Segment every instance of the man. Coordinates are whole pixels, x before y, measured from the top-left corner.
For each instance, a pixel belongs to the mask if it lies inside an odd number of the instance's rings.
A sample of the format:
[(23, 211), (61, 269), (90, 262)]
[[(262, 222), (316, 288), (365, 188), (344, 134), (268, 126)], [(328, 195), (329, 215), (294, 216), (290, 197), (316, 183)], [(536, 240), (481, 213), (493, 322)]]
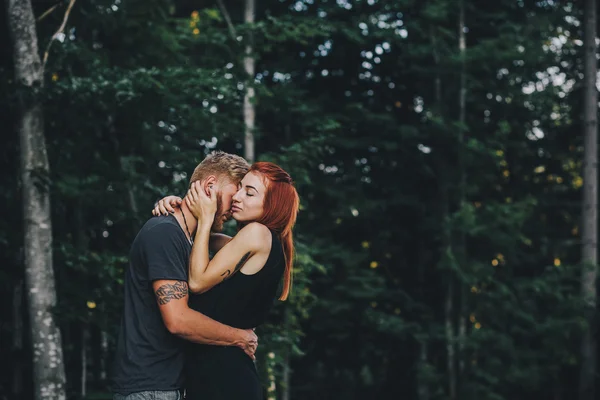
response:
[[(188, 263), (197, 221), (184, 203), (171, 215), (152, 218), (145, 223), (134, 240), (130, 252), (130, 265), (126, 273), (124, 312), (120, 328), (112, 375), (113, 400), (178, 400), (182, 398), (184, 358), (183, 347), (186, 340), (197, 343), (225, 346), (238, 346), (253, 358), (257, 345), (257, 338), (252, 330), (241, 330), (219, 323), (188, 307)], [(242, 157), (222, 152), (212, 152), (196, 168), (190, 180), (190, 185), (196, 181), (206, 182), (215, 189), (218, 197), (218, 209), (212, 228), (216, 232), (220, 231), (228, 217), (232, 199), (239, 183), (248, 170), (249, 165)]]

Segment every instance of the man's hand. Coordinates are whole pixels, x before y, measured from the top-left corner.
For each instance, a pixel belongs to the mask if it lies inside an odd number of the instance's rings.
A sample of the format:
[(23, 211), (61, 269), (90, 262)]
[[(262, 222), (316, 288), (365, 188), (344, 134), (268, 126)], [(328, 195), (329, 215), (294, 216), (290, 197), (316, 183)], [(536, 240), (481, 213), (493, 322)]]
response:
[(152, 285), (163, 321), (169, 332), (186, 340), (196, 343), (219, 346), (233, 346), (241, 348), (244, 352), (254, 360), (258, 341), (256, 334), (250, 329), (244, 330), (235, 328), (225, 325), (189, 308), (188, 303), (188, 285), (186, 281), (170, 280), (154, 280)]
[(163, 198), (157, 202), (152, 212), (153, 216), (166, 215), (170, 213), (174, 213), (175, 211), (174, 207), (179, 207), (183, 201), (180, 197), (171, 195)]
[(245, 330), (241, 330), (242, 336), (241, 340), (236, 345), (241, 348), (246, 354), (254, 360), (256, 359), (255, 354), (258, 344), (258, 338), (253, 329), (249, 329)]

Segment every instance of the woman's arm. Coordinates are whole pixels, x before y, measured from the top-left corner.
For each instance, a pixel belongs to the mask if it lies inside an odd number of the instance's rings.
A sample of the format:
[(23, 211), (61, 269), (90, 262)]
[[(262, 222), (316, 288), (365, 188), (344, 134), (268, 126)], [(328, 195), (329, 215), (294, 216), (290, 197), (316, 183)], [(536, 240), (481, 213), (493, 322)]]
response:
[(242, 268), (248, 260), (257, 255), (266, 253), (270, 251), (271, 241), (271, 233), (264, 225), (257, 223), (251, 223), (242, 228), (210, 261), (208, 257), (208, 240), (210, 227), (199, 228), (196, 234), (190, 258), (189, 273), (189, 288), (192, 293), (203, 293), (232, 276)]
[(208, 248), (212, 221), (208, 222), (203, 220), (198, 222), (198, 226), (191, 251), (189, 263), (189, 273), (188, 282), (189, 288), (192, 293), (197, 293), (201, 292), (201, 277), (204, 274), (209, 263), (209, 253)]
[(251, 223), (242, 228), (216, 255), (209, 261), (209, 240), (211, 235), (210, 231), (216, 210), (216, 194), (211, 187), (209, 196), (202, 190), (200, 184), (193, 184), (185, 198), (186, 203), (191, 212), (198, 220), (198, 225), (190, 257), (188, 282), (190, 291), (194, 293), (202, 293), (228, 278), (241, 269), (250, 258), (257, 254), (262, 254), (270, 249), (270, 231), (263, 225), (256, 223)]
[(200, 276), (203, 274), (209, 262), (209, 242), (211, 234), (211, 230), (217, 208), (217, 195), (212, 186), (208, 187), (209, 195), (204, 192), (199, 181), (193, 183), (184, 200), (190, 211), (198, 220), (195, 237), (190, 256), (189, 264), (188, 283), (189, 288), (192, 293), (198, 293)]

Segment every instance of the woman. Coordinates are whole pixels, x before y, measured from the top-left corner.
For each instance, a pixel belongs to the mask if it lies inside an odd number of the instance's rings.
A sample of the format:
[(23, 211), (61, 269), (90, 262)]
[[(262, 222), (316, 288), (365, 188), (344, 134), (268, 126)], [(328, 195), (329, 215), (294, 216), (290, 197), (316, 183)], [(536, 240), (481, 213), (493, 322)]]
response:
[[(190, 307), (216, 320), (231, 326), (244, 329), (255, 328), (264, 323), (283, 280), (282, 290), (279, 295), (280, 300), (286, 300), (290, 292), (293, 251), (292, 229), (295, 223), (299, 205), (298, 194), (288, 173), (275, 164), (267, 162), (256, 162), (240, 183), (238, 192), (233, 196), (232, 215), (237, 222), (239, 230), (233, 238), (218, 235), (222, 248), (209, 260), (210, 229), (217, 209), (217, 197), (213, 190), (207, 195), (198, 182), (193, 183), (184, 200), (198, 221), (189, 267), (189, 288), (191, 292), (203, 294), (190, 297)], [(263, 399), (263, 390), (253, 361), (240, 348), (191, 344), (187, 355), (186, 378), (186, 399), (193, 400), (241, 399), (256, 400)], [(163, 203), (173, 198), (164, 198)]]

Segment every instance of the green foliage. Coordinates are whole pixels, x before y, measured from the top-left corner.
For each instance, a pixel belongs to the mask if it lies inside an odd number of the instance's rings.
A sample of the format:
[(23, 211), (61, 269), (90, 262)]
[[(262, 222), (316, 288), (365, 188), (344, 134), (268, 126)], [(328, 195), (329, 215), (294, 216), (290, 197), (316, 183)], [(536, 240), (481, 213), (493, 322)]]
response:
[[(243, 94), (248, 84), (256, 87), (256, 158), (277, 162), (292, 174), (302, 199), (295, 233), (296, 249), (293, 290), (288, 302), (277, 302), (269, 323), (261, 327), (257, 366), (264, 382), (275, 377), (277, 394), (289, 389), (291, 398), (346, 399), (379, 398), (449, 399), (448, 345), (454, 347), (459, 399), (574, 398), (583, 307), (579, 298), (579, 228), (582, 143), (579, 134), (581, 51), (580, 5), (570, 2), (531, 1), (465, 2), (467, 48), (465, 56), (466, 118), (460, 121), (459, 97), (462, 58), (458, 47), (458, 4), (453, 1), (273, 1), (259, 4), (255, 25), (242, 24), (243, 2), (225, 2), (233, 21), (234, 36), (215, 2), (193, 3), (162, 0), (117, 2), (96, 0), (76, 3), (62, 41), (54, 42), (45, 71), (44, 114), (51, 175), (39, 179), (51, 189), (55, 267), (70, 394), (80, 392), (82, 327), (90, 328), (89, 398), (103, 398), (107, 387), (101, 373), (107, 371), (120, 316), (122, 281), (131, 242), (157, 199), (167, 194), (184, 194), (192, 168), (213, 148), (242, 154), (244, 127), (242, 117)], [(10, 211), (0, 223), (0, 280), (5, 304), (11, 304), (13, 290), (22, 279), (22, 223), (19, 211)], [(0, 197), (5, 211), (21, 208), (17, 135), (12, 127), (1, 153), (5, 189)], [(8, 32), (1, 32), (3, 56), (0, 70), (1, 114), (11, 128), (17, 119)], [(62, 19), (64, 4), (37, 24), (42, 50)], [(249, 81), (243, 69), (244, 45), (249, 32), (254, 36), (257, 75)], [(0, 341), (11, 343), (14, 327), (8, 322), (0, 325)], [(0, 398), (10, 391), (10, 375), (0, 381)], [(1, 307), (1, 321), (13, 321), (13, 309)], [(102, 335), (107, 335), (108, 353), (100, 347)], [(41, 16), (43, 4), (34, 2), (35, 14)], [(289, 387), (284, 386), (288, 366), (291, 372)]]

